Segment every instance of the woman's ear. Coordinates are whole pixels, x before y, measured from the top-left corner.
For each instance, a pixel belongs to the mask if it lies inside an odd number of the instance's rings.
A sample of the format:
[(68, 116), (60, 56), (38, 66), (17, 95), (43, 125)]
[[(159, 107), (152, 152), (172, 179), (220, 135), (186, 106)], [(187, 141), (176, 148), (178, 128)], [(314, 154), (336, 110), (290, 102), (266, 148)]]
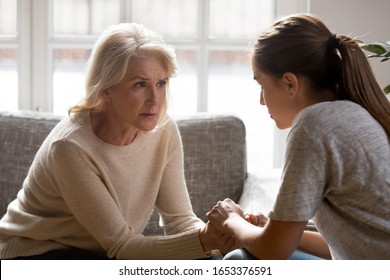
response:
[(104, 102), (108, 102), (112, 100), (111, 99), (110, 93), (111, 95), (110, 89), (106, 89), (102, 91), (101, 95)]
[(297, 76), (291, 72), (287, 72), (283, 74), (282, 80), (283, 82), (286, 86), (290, 95), (292, 96), (296, 95), (298, 91), (299, 83)]

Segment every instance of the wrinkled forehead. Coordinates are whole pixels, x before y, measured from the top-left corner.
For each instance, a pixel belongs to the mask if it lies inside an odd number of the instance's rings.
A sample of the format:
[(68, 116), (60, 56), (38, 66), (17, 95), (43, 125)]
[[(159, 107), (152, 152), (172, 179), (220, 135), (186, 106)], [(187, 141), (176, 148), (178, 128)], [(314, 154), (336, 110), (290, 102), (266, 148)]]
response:
[(133, 68), (138, 66), (141, 64), (153, 64), (157, 66), (158, 68), (162, 68), (170, 77), (172, 75), (172, 71), (174, 71), (171, 66), (169, 61), (162, 55), (157, 53), (145, 53), (147, 54), (142, 54), (129, 60), (128, 64), (128, 68)]

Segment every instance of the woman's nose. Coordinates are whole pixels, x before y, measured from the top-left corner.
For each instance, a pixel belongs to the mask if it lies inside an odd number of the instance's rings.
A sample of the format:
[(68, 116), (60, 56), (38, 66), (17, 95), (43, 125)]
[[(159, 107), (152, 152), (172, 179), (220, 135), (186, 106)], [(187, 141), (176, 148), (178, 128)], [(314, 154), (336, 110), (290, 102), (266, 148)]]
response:
[(148, 98), (149, 101), (153, 101), (153, 102), (157, 99), (158, 91), (155, 87), (149, 87)]
[(264, 94), (263, 95), (263, 90), (261, 90), (260, 95), (260, 103), (261, 105), (265, 105)]

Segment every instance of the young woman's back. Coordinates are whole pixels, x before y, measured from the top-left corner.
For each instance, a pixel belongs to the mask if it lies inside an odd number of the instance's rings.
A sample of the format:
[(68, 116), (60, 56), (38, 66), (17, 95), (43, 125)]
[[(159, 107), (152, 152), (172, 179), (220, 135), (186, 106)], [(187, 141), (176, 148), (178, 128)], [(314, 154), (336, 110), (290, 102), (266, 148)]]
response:
[(389, 168), (390, 150), (389, 139), (383, 127), (364, 109), (359, 105), (350, 101), (334, 101), (332, 102), (323, 102), (310, 106), (299, 113), (295, 119), (289, 136), (284, 174), (274, 211), (270, 213), (270, 218), (277, 220), (307, 220), (312, 217), (318, 229), (331, 248), (332, 258), (337, 259), (390, 259), (390, 223), (386, 217), (390, 217), (390, 175)]

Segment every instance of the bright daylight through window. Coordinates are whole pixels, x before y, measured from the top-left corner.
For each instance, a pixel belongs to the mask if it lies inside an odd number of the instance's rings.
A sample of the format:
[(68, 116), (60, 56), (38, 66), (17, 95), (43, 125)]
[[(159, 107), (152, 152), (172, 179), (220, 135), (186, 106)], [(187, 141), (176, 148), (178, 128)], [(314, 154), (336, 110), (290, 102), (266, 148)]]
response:
[[(0, 78), (6, 89), (0, 96), (0, 110), (40, 110), (65, 115), (69, 107), (79, 101), (84, 93), (84, 70), (92, 46), (100, 32), (111, 24), (133, 21), (139, 22), (163, 35), (164, 40), (175, 47), (180, 69), (178, 75), (171, 80), (169, 111), (171, 115), (176, 116), (205, 111), (216, 113), (232, 113), (241, 118), (245, 123), (247, 131), (248, 169), (252, 172), (257, 173), (274, 168), (274, 151), (275, 135), (273, 122), (269, 117), (266, 107), (259, 105), (260, 88), (253, 80), (249, 56), (251, 46), (260, 32), (272, 22), (275, 16), (274, 0), (107, 0), (36, 0), (32, 1), (0, 0)], [(31, 19), (32, 24), (26, 24), (27, 19)]]

